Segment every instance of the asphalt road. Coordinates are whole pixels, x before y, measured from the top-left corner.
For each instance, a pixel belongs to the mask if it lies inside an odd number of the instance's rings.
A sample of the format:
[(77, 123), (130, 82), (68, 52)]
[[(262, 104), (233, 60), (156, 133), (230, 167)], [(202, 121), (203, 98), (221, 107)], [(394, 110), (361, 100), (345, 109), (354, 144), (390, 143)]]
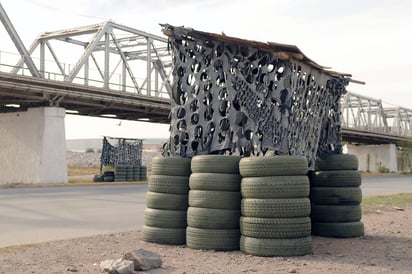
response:
[(362, 178), (362, 185), (361, 185), (363, 197), (378, 195), (387, 195), (399, 193), (412, 193), (412, 176), (408, 176), (386, 175), (388, 176), (366, 177), (368, 176)]
[[(143, 224), (143, 214), (145, 206), (145, 194), (147, 190), (147, 185), (107, 185), (105, 186), (78, 186), (0, 189), (0, 247), (18, 244), (31, 243), (70, 238), (97, 234), (140, 229)], [(362, 181), (362, 191), (364, 196), (391, 194), (405, 192), (412, 192), (412, 176), (386, 176), (384, 177), (364, 177)]]
[(22, 188), (0, 189), (0, 247), (17, 244), (38, 242), (84, 236), (102, 233), (140, 229), (143, 223), (143, 214), (145, 206), (145, 195), (147, 191), (147, 185), (108, 185), (106, 186), (78, 186), (56, 187)]

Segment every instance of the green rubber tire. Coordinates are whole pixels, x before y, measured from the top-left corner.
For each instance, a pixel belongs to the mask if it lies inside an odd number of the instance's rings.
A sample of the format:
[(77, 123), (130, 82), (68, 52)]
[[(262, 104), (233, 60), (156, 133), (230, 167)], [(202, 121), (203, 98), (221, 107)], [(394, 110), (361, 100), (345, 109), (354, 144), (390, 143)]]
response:
[(195, 228), (212, 229), (239, 229), (240, 210), (217, 209), (203, 208), (193, 207), (189, 207), (187, 213), (187, 222), (188, 226)]
[(311, 208), (309, 198), (290, 198), (286, 199), (242, 199), (241, 204), (241, 210), (242, 216), (247, 217), (274, 218), (286, 218), (305, 217), (309, 217)]
[(180, 176), (189, 176), (191, 173), (190, 168), (191, 158), (173, 157), (154, 157), (152, 160), (152, 166), (151, 175), (159, 175)]
[(312, 187), (310, 197), (312, 203), (319, 205), (357, 205), (361, 203), (362, 199), (362, 193), (360, 187)]
[(301, 198), (309, 196), (310, 186), (309, 180), (307, 176), (302, 175), (300, 176), (281, 176), (259, 177), (250, 177), (242, 178), (241, 185), (241, 192), (242, 198), (256, 198), (260, 199), (273, 198)]
[(191, 169), (193, 173), (220, 173), (239, 174), (239, 162), (241, 158), (240, 156), (226, 155), (199, 155), (193, 157), (191, 163)]
[(187, 224), (187, 212), (182, 210), (168, 210), (158, 209), (146, 208), (144, 212), (144, 224), (149, 227), (168, 228), (186, 228)]
[(311, 216), (312, 222), (327, 222), (334, 223), (353, 222), (359, 222), (362, 216), (361, 205), (316, 205), (312, 204), (311, 212)]
[(297, 238), (309, 236), (311, 233), (311, 221), (309, 217), (293, 218), (262, 218), (244, 217), (240, 217), (240, 226), (241, 234), (244, 236), (256, 238), (275, 238), (279, 239), (288, 238)]
[(156, 175), (150, 175), (148, 183), (148, 189), (150, 192), (165, 193), (174, 194), (187, 195), (189, 190), (189, 177), (185, 176), (178, 176)]
[(148, 242), (156, 243), (160, 244), (179, 245), (184, 245), (186, 242), (186, 228), (160, 228), (147, 226), (143, 226), (142, 235), (142, 240)]
[(240, 242), (240, 248), (244, 253), (253, 255), (258, 256), (270, 257), (277, 256), (302, 256), (307, 255), (312, 253), (312, 241), (311, 236), (304, 237), (300, 238), (280, 239), (255, 238), (251, 237), (242, 236)]
[(239, 192), (240, 188), (241, 176), (238, 174), (213, 173), (191, 173), (189, 181), (189, 185), (191, 190), (202, 190), (225, 191), (235, 191)]
[(324, 159), (317, 159), (315, 165), (315, 169), (324, 171), (327, 170), (357, 170), (359, 166), (358, 161), (356, 155), (348, 154), (332, 154), (330, 155)]
[(364, 236), (364, 227), (363, 222), (360, 221), (356, 222), (333, 223), (322, 223), (318, 222), (316, 223), (312, 223), (312, 230), (314, 235), (329, 237), (344, 238), (359, 237)]
[(312, 187), (359, 187), (361, 184), (361, 173), (356, 170), (333, 170), (329, 171), (322, 171), (310, 172), (309, 175), (310, 183)]
[(186, 195), (170, 194), (150, 192), (147, 192), (146, 197), (146, 207), (155, 209), (178, 210), (187, 210), (188, 204), (188, 196)]
[(224, 251), (239, 250), (240, 230), (238, 229), (205, 229), (193, 228), (189, 226), (186, 230), (187, 247), (194, 249)]
[(265, 157), (252, 157), (242, 158), (239, 164), (240, 174), (244, 177), (257, 177), (274, 176), (297, 175), (306, 175), (308, 171), (308, 164), (307, 160), (304, 156), (300, 156), (282, 155), (283, 156)]
[(206, 208), (223, 209), (232, 209), (239, 210), (240, 206), (241, 197), (240, 192), (218, 191), (194, 190), (190, 190), (188, 196), (189, 206), (194, 207)]

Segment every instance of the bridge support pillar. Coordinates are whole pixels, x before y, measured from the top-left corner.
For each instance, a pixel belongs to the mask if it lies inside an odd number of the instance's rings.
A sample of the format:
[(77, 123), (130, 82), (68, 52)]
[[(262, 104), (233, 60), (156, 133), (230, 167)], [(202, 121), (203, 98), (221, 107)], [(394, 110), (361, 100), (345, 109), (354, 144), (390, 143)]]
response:
[(398, 172), (397, 153), (396, 146), (393, 144), (369, 145), (354, 145), (346, 144), (346, 149), (347, 153), (356, 155), (359, 161), (359, 170), (365, 172)]
[(66, 154), (65, 131), (64, 122), (65, 112), (65, 108), (47, 107), (40, 108), (30, 108), (25, 112), (6, 113), (0, 114), (0, 184), (23, 183), (67, 183), (67, 165)]

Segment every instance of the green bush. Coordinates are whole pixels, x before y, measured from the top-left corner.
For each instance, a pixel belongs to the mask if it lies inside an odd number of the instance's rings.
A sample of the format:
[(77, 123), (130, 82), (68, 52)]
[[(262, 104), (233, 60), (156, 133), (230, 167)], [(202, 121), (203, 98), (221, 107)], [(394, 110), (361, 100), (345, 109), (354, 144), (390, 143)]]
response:
[(380, 166), (378, 169), (378, 172), (381, 173), (389, 173), (390, 172), (389, 169), (384, 166)]

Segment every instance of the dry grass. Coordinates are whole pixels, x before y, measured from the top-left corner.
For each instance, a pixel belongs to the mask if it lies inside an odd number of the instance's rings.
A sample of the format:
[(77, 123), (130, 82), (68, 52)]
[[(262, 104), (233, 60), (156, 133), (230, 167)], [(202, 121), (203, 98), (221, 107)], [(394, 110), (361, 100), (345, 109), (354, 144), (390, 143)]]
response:
[(93, 174), (97, 174), (100, 172), (100, 168), (96, 166), (88, 167), (82, 167), (72, 166), (68, 166), (68, 176), (85, 175)]
[(12, 253), (18, 251), (22, 251), (26, 249), (38, 245), (36, 244), (21, 244), (17, 245), (13, 245), (1, 248), (0, 247), (0, 252), (5, 253)]
[(362, 202), (362, 209), (364, 213), (376, 212), (378, 210), (397, 210), (401, 209), (406, 206), (412, 206), (412, 193), (399, 193), (401, 194), (388, 195), (372, 196), (364, 198)]

